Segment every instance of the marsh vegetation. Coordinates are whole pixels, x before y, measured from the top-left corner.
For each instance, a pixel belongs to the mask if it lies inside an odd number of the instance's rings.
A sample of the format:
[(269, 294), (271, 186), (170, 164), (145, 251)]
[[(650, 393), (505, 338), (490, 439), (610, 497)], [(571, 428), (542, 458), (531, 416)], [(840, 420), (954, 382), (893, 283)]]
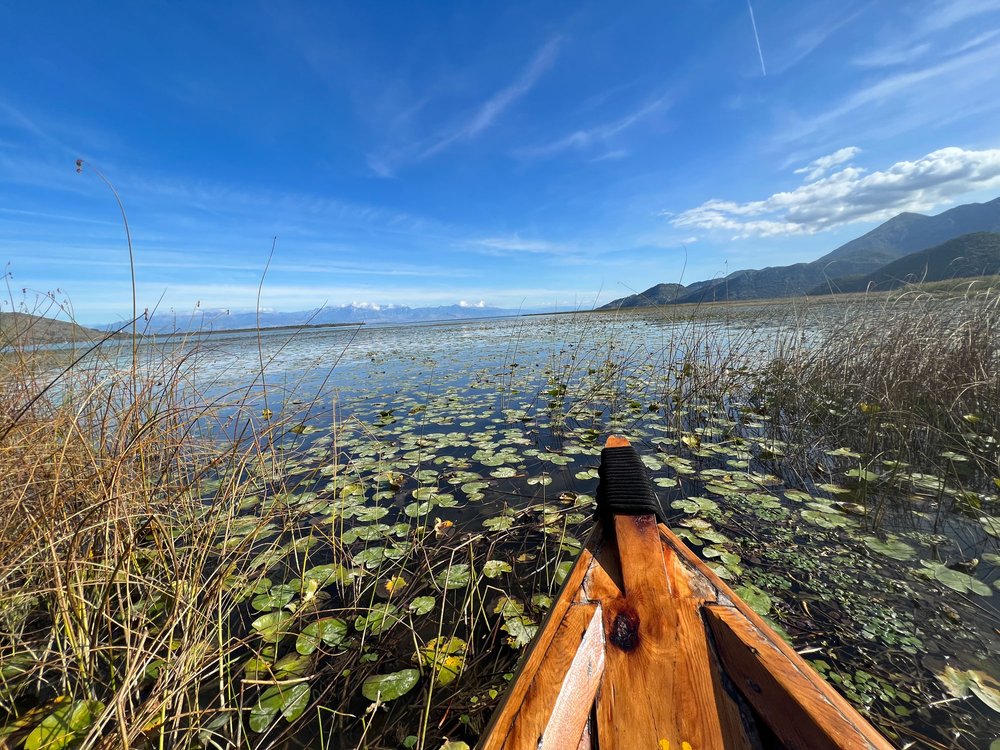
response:
[(265, 333), (100, 349), (64, 366), (7, 348), (0, 386), (0, 742), (30, 750), (70, 747), (417, 747), (473, 745), (589, 531), (600, 443), (609, 431), (627, 434), (640, 451), (673, 528), (898, 746), (994, 748), (1000, 708), (998, 577), (1000, 573), (1000, 302), (994, 292), (971, 292), (803, 305), (676, 308), (390, 328)]

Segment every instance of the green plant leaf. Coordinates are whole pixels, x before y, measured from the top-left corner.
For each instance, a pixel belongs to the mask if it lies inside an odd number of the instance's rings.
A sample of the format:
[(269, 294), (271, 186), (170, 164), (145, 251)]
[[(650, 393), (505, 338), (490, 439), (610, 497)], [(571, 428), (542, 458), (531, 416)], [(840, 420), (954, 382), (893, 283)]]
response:
[(1000, 712), (1000, 683), (990, 675), (977, 670), (962, 671), (948, 665), (937, 677), (951, 695), (957, 698), (965, 698), (973, 694), (994, 711)]
[(514, 517), (504, 515), (486, 519), (483, 523), (484, 528), (495, 531), (504, 531), (509, 530), (514, 524)]
[(252, 601), (252, 605), (256, 610), (261, 611), (280, 609), (292, 601), (296, 594), (296, 588), (288, 584), (283, 584), (270, 588), (268, 592), (256, 596)]
[(97, 715), (103, 711), (105, 704), (95, 700), (81, 700), (58, 707), (42, 720), (24, 740), (24, 750), (60, 750), (68, 746), (84, 735), (92, 725)]
[(294, 615), (281, 609), (280, 611), (270, 612), (256, 619), (251, 623), (251, 627), (261, 635), (263, 639), (277, 642), (289, 633), (287, 626)]
[(483, 567), (483, 573), (486, 577), (491, 579), (496, 578), (505, 573), (508, 573), (512, 571), (512, 567), (506, 562), (499, 560), (488, 560)]
[(920, 560), (923, 570), (916, 570), (918, 574), (934, 579), (946, 586), (961, 593), (973, 593), (984, 596), (992, 595), (992, 590), (988, 585), (968, 574), (946, 567), (943, 563)]
[(395, 616), (396, 606), (392, 604), (385, 604), (377, 607), (366, 616), (358, 616), (355, 621), (354, 626), (357, 631), (362, 632), (366, 631), (374, 635), (378, 635), (392, 627), (399, 622), (399, 618)]
[(421, 596), (413, 599), (409, 605), (409, 610), (418, 615), (426, 614), (432, 611), (436, 603), (435, 597), (431, 596)]
[(762, 616), (766, 615), (770, 612), (772, 605), (772, 601), (770, 597), (767, 593), (755, 586), (748, 585), (736, 588), (735, 592), (749, 607)]
[(298, 683), (294, 685), (275, 685), (266, 689), (252, 708), (250, 713), (249, 724), (252, 731), (260, 733), (266, 730), (280, 711), (289, 723), (301, 715), (309, 704), (310, 690), (309, 685), (305, 683)]
[(324, 618), (313, 622), (306, 626), (296, 639), (296, 651), (300, 654), (307, 655), (313, 653), (321, 642), (331, 647), (336, 647), (343, 641), (347, 634), (348, 626), (343, 620), (335, 618)]
[(905, 561), (911, 559), (916, 555), (915, 549), (891, 534), (884, 542), (875, 537), (870, 536), (864, 537), (865, 544), (872, 550), (897, 560)]
[(471, 577), (470, 572), (469, 565), (460, 563), (452, 565), (437, 576), (436, 581), (439, 586), (444, 589), (455, 589), (462, 588), (468, 585)]
[(304, 572), (303, 578), (307, 580), (313, 580), (318, 582), (320, 589), (333, 583), (347, 583), (351, 581), (351, 571), (341, 564), (325, 564), (310, 568)]
[(467, 644), (464, 640), (454, 637), (447, 638), (441, 637), (430, 640), (414, 654), (414, 660), (431, 669), (437, 684), (443, 686), (450, 684), (458, 677), (464, 667)]
[(419, 680), (420, 674), (418, 670), (410, 668), (387, 674), (370, 676), (362, 683), (362, 695), (372, 701), (385, 701), (394, 700), (406, 694), (415, 687)]

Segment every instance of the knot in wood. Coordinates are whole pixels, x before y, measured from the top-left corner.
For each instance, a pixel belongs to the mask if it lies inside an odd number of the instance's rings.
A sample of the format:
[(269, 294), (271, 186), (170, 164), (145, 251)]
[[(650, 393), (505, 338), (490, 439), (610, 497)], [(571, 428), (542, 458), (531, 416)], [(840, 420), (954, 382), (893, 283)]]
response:
[(639, 629), (640, 621), (638, 613), (630, 607), (626, 607), (617, 614), (612, 624), (608, 639), (611, 643), (623, 651), (630, 652), (638, 646), (639, 640)]

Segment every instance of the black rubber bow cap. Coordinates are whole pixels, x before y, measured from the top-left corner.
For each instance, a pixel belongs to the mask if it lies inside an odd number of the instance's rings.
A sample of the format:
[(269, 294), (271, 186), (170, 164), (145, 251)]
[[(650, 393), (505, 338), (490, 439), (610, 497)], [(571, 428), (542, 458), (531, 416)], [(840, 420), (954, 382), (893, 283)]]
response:
[(596, 494), (598, 515), (606, 518), (613, 514), (624, 515), (655, 515), (662, 523), (664, 519), (660, 504), (654, 493), (644, 465), (632, 446), (606, 448), (602, 450), (599, 472), (600, 479)]

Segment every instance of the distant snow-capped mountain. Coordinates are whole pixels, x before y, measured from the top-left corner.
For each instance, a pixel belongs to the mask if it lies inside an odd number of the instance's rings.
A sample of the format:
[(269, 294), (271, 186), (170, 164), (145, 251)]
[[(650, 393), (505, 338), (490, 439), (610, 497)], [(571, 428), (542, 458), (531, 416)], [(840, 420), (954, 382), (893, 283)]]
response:
[[(512, 316), (538, 311), (507, 309), (487, 306), (483, 303), (463, 303), (453, 305), (415, 308), (403, 305), (383, 305), (368, 303), (357, 303), (338, 306), (327, 306), (311, 310), (290, 312), (265, 311), (255, 312), (231, 312), (227, 310), (198, 310), (190, 314), (182, 315), (159, 312), (153, 315), (145, 330), (158, 333), (241, 329), (266, 328), (282, 326), (344, 324), (360, 323), (369, 324), (402, 323)], [(111, 324), (105, 328), (118, 328), (121, 324)]]

